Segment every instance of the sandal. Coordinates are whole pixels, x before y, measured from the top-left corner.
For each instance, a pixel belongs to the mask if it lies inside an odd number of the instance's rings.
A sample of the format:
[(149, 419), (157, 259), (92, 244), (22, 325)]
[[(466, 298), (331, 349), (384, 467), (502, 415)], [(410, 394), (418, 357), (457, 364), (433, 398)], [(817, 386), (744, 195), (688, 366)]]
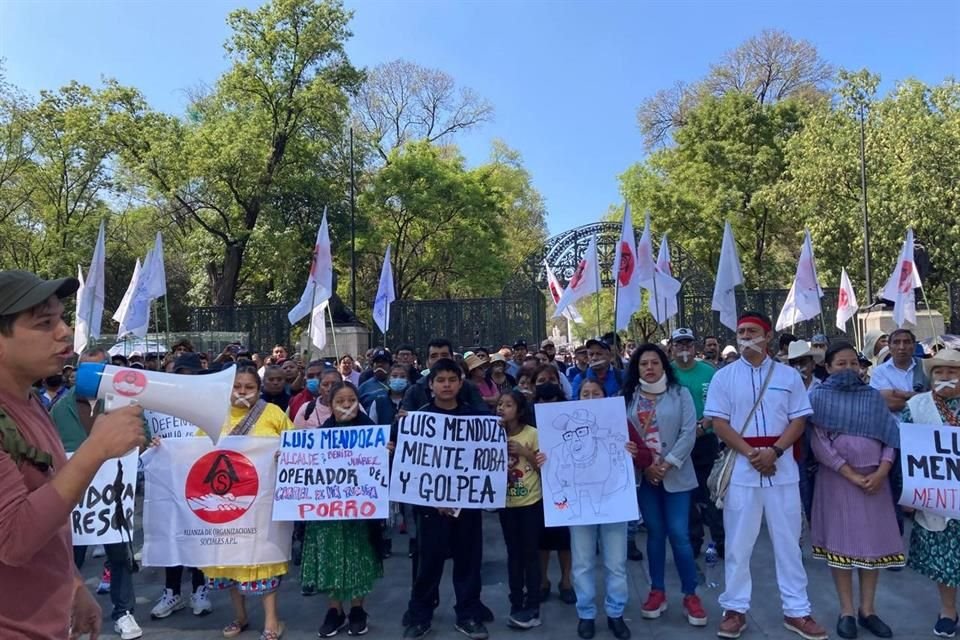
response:
[(280, 640), (284, 633), (285, 629), (285, 625), (282, 621), (278, 626), (278, 630), (276, 632), (267, 630), (265, 629), (260, 636), (260, 640)]
[(249, 622), (242, 622), (235, 620), (221, 630), (224, 638), (233, 638), (238, 636), (249, 628)]

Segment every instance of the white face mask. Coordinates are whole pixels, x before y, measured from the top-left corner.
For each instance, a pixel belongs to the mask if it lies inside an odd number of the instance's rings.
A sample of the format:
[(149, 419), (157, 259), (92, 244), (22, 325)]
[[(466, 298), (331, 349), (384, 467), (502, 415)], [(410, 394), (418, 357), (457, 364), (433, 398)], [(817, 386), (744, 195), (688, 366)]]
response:
[(690, 362), (693, 358), (692, 352), (687, 351), (676, 351), (677, 358), (685, 364)]
[(946, 389), (954, 389), (960, 384), (960, 380), (956, 379), (952, 379), (950, 380), (941, 380), (933, 382), (933, 387), (934, 391), (939, 392)]
[(761, 354), (765, 353), (764, 349), (757, 345), (765, 343), (765, 339), (761, 337), (746, 340), (738, 339), (737, 342), (741, 355), (746, 355), (747, 350), (752, 350)]
[(336, 412), (340, 418), (347, 418), (352, 417), (355, 413), (357, 409), (357, 403), (353, 403), (353, 404), (345, 408), (335, 407)]
[(256, 400), (257, 397), (254, 395), (248, 396), (244, 394), (232, 393), (232, 401), (234, 405), (239, 407), (250, 408)]
[(665, 372), (658, 381), (651, 383), (647, 382), (641, 379), (640, 384), (641, 391), (651, 394), (658, 395), (664, 393), (667, 388), (667, 378)]

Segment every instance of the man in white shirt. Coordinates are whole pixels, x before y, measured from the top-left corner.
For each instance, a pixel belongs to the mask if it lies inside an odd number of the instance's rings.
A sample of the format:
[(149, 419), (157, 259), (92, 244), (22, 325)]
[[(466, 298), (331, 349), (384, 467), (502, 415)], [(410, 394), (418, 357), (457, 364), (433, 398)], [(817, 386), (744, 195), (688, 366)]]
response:
[(879, 390), (887, 402), (888, 408), (895, 414), (899, 414), (904, 408), (908, 400), (915, 395), (928, 390), (927, 383), (922, 367), (915, 356), (916, 342), (914, 334), (909, 330), (900, 328), (895, 330), (889, 335), (888, 344), (892, 358), (876, 367), (871, 374), (870, 385)]
[(730, 448), (737, 451), (731, 481), (723, 505), (723, 517), (726, 534), (725, 589), (719, 599), (724, 615), (717, 636), (738, 639), (746, 626), (746, 613), (749, 609), (752, 589), (749, 561), (764, 518), (773, 546), (785, 628), (809, 640), (824, 640), (829, 635), (812, 617), (800, 545), (802, 518), (798, 467), (791, 450), (804, 431), (807, 417), (812, 411), (804, 383), (796, 370), (769, 357), (767, 350), (773, 335), (770, 319), (761, 313), (746, 312), (738, 320), (737, 340), (742, 358), (717, 372), (709, 386), (704, 415), (712, 418), (715, 434)]

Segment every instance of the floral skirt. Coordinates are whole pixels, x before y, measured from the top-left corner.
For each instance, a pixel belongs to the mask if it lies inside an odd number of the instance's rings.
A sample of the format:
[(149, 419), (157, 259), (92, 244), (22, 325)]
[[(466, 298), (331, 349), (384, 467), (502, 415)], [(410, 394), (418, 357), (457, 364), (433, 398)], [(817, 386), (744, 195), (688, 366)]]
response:
[(928, 531), (918, 524), (914, 524), (911, 534), (908, 567), (938, 583), (951, 587), (960, 587), (960, 521), (951, 520), (944, 531), (936, 532)]
[(376, 580), (384, 575), (382, 562), (370, 539), (370, 525), (368, 521), (346, 520), (345, 521), (313, 522), (307, 524), (304, 537), (301, 572), (301, 586), (326, 593), (331, 599), (346, 601), (363, 597), (371, 591)]

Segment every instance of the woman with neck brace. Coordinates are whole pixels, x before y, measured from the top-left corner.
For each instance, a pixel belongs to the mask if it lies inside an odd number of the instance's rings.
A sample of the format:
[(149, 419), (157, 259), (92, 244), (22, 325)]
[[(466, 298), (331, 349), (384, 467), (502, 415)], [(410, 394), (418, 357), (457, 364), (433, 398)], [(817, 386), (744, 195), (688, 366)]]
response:
[[(908, 566), (936, 583), (940, 598), (940, 609), (934, 631), (937, 636), (951, 637), (955, 634), (958, 620), (956, 600), (958, 587), (960, 583), (960, 521), (924, 511), (916, 511), (915, 524), (911, 533)], [(928, 424), (942, 424), (960, 428), (960, 351), (944, 348), (933, 357), (922, 362), (933, 390), (911, 397), (901, 415), (901, 421), (905, 423)]]
[[(332, 637), (346, 626), (349, 635), (356, 636), (367, 633), (367, 615), (363, 607), (363, 599), (371, 591), (376, 580), (384, 575), (379, 548), (381, 532), (380, 520), (332, 520), (320, 522), (307, 522), (305, 531), (300, 581), (303, 588), (328, 595), (328, 610), (318, 633), (319, 637)], [(361, 411), (358, 389), (350, 382), (339, 382), (330, 389), (327, 399), (333, 413), (319, 428), (328, 429), (373, 425), (374, 421)]]
[[(234, 620), (222, 630), (225, 638), (235, 638), (248, 628), (249, 622), (246, 606), (246, 596), (251, 595), (261, 596), (264, 610), (264, 629), (260, 640), (278, 640), (284, 632), (284, 624), (279, 620), (277, 605), (277, 591), (282, 576), (288, 572), (287, 562), (257, 565), (222, 567), (217, 566), (201, 568), (213, 589), (228, 589), (234, 610)], [(237, 367), (231, 398), (231, 407), (228, 419), (221, 432), (221, 437), (225, 435), (274, 438), (278, 440), (282, 431), (295, 428), (291, 422), (280, 408), (261, 399), (260, 394), (261, 381), (255, 366)], [(260, 473), (273, 473), (274, 470), (260, 469)]]
[(641, 435), (646, 446), (652, 453), (653, 463), (644, 469), (638, 493), (640, 511), (647, 529), (647, 554), (650, 571), (651, 591), (641, 609), (641, 617), (648, 619), (658, 618), (668, 608), (665, 588), (666, 545), (669, 538), (681, 583), (683, 613), (692, 626), (707, 625), (707, 615), (696, 592), (697, 571), (689, 534), (689, 515), (693, 491), (698, 486), (691, 455), (696, 439), (696, 409), (690, 392), (678, 383), (665, 353), (658, 345), (644, 344), (634, 351), (628, 365), (623, 391), (630, 427)]

